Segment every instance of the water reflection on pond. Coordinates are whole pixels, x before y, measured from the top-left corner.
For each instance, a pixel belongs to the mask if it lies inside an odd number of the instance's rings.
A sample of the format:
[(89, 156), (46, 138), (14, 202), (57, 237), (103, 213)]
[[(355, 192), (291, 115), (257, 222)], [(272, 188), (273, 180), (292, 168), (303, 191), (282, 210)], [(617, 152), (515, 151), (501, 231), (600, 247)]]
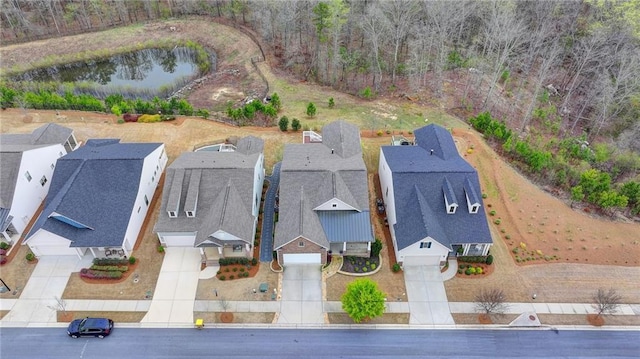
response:
[(73, 63), (32, 70), (13, 77), (14, 81), (74, 83), (87, 82), (95, 84), (96, 91), (117, 88), (123, 88), (143, 91), (157, 89), (164, 87), (174, 87), (179, 83), (183, 84), (200, 75), (196, 63), (196, 51), (182, 46), (171, 49), (147, 49), (116, 55), (109, 58), (90, 61)]

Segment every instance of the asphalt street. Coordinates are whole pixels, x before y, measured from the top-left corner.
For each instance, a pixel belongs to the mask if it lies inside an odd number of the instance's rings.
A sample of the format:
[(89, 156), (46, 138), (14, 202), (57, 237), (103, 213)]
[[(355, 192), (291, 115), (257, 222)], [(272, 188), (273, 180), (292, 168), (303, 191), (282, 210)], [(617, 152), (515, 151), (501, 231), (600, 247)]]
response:
[(137, 329), (116, 327), (111, 336), (104, 339), (92, 338), (71, 339), (66, 334), (66, 328), (2, 328), (0, 332), (0, 358), (84, 358), (231, 358), (362, 358), (621, 358), (638, 358), (640, 353), (639, 331), (589, 330), (405, 330), (369, 329), (206, 329)]

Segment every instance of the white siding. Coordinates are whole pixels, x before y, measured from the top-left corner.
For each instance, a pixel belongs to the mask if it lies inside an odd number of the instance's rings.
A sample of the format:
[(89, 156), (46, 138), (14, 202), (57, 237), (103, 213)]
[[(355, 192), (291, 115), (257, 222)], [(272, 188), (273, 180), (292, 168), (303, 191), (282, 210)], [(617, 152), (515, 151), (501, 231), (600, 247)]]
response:
[[(51, 167), (51, 163), (55, 164), (60, 156), (60, 152), (66, 155), (66, 149), (60, 144), (29, 150), (23, 153), (14, 194), (10, 215), (14, 217), (12, 222), (17, 231), (21, 234), (48, 193), (54, 170)], [(43, 176), (48, 180), (43, 187), (40, 181)], [(28, 170), (32, 181), (28, 181), (25, 174)]]
[[(449, 251), (449, 249), (430, 237), (428, 237), (401, 250), (397, 257), (397, 262), (404, 262), (405, 258), (411, 263), (415, 263), (420, 261), (419, 257), (424, 257), (425, 264), (433, 262), (437, 258), (438, 263), (447, 259)], [(431, 242), (430, 248), (421, 248), (419, 244), (423, 242)]]
[(69, 248), (71, 242), (65, 238), (41, 229), (34, 234), (27, 242), (28, 246), (36, 257), (51, 255), (76, 255), (80, 256), (84, 253), (84, 249)]
[(395, 210), (395, 201), (393, 185), (393, 176), (381, 147), (380, 153), (379, 168), (378, 172), (380, 181), (382, 196), (384, 202), (389, 228), (391, 234), (395, 252), (397, 257), (399, 255), (397, 247), (395, 233), (393, 225), (397, 222)]
[(195, 245), (195, 241), (196, 233), (194, 232), (189, 233), (185, 232), (159, 232), (158, 237), (160, 242), (163, 246), (172, 247), (186, 247), (193, 248)]
[(350, 211), (357, 210), (357, 209), (336, 198), (334, 198), (314, 208), (314, 210), (321, 210), (325, 211), (336, 210), (352, 210)]
[[(136, 200), (132, 209), (131, 207), (131, 214), (123, 242), (123, 248), (128, 252), (132, 251), (141, 229), (143, 223), (150, 208), (152, 200), (167, 161), (166, 155), (164, 149), (164, 145), (161, 145), (154, 151), (144, 159)], [(140, 207), (141, 209), (138, 213), (137, 209)], [(145, 195), (147, 200), (145, 202)]]
[(261, 152), (256, 164), (254, 171), (254, 183), (253, 194), (252, 215), (256, 218), (259, 214), (260, 202), (262, 194), (262, 189), (264, 181), (265, 170), (264, 169), (264, 157)]

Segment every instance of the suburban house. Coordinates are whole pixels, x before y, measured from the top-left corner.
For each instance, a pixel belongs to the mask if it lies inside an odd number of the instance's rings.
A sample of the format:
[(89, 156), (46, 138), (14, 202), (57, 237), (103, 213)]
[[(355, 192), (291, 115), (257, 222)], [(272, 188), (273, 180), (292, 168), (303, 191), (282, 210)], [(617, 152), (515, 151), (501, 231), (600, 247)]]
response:
[(120, 139), (94, 139), (88, 141), (85, 145), (59, 159), (52, 177), (49, 192), (46, 198), (43, 211), (28, 234), (25, 242), (36, 256), (57, 255), (77, 255), (81, 257), (89, 252), (94, 257), (129, 256), (134, 247), (151, 202), (167, 162), (164, 143), (120, 143)]
[(303, 144), (289, 144), (285, 146), (280, 175), (278, 220), (275, 231), (274, 248), (277, 252), (278, 260), (283, 265), (299, 263), (326, 264), (328, 254), (339, 255), (369, 256), (373, 239), (369, 207), (367, 172), (362, 156), (359, 128), (343, 121), (336, 121), (323, 127), (321, 135), (307, 131), (303, 134)]
[(154, 229), (162, 246), (171, 247), (199, 247), (203, 262), (208, 265), (217, 264), (220, 258), (235, 257), (252, 258), (255, 236), (264, 179), (264, 169), (263, 140), (251, 135), (238, 140), (235, 145), (215, 146), (216, 150), (210, 150), (206, 147), (194, 152), (183, 153), (167, 168), (160, 213)]
[(444, 128), (431, 124), (415, 131), (415, 145), (382, 146), (380, 152), (379, 175), (382, 194), (397, 261), (403, 265), (444, 265), (448, 256), (463, 255), (487, 255), (492, 243), (492, 239), (483, 206), (482, 193), (479, 183), (477, 171), (459, 155), (451, 134)]
[(52, 123), (39, 127), (30, 134), (0, 134), (0, 226), (1, 240), (11, 243), (16, 241), (22, 234), (42, 203), (49, 190), (51, 178), (59, 158), (77, 148), (79, 144), (73, 134), (73, 130), (56, 124)]

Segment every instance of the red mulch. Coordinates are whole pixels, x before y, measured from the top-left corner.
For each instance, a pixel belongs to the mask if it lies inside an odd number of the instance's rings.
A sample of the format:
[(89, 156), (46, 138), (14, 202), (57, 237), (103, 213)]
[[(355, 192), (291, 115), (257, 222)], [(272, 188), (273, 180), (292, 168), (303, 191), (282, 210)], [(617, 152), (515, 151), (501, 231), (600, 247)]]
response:
[(590, 324), (594, 326), (603, 326), (605, 322), (603, 316), (601, 315), (592, 314), (588, 314), (587, 316), (587, 320), (589, 323)]

